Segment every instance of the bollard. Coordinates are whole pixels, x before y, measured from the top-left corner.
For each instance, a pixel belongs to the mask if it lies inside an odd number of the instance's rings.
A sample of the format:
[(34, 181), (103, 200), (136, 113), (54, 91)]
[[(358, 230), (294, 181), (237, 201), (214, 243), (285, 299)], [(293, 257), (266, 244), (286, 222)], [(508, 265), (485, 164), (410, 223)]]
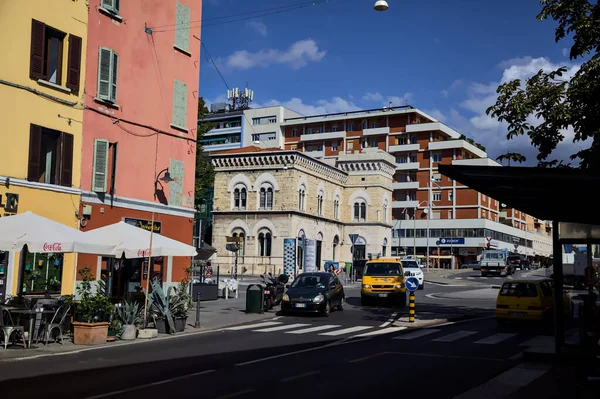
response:
[(197, 294), (197, 300), (196, 315), (195, 328), (200, 328), (200, 305), (201, 295), (199, 291)]
[(414, 323), (415, 321), (415, 297), (414, 292), (410, 292), (409, 299), (409, 321), (410, 323)]

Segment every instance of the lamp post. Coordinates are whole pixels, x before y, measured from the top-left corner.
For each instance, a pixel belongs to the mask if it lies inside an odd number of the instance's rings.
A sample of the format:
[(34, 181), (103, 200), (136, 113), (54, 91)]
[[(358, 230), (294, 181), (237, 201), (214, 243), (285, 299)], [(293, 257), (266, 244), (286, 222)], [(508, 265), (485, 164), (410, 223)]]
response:
[[(150, 230), (150, 236), (148, 254), (148, 274), (146, 280), (145, 294), (144, 311), (144, 326), (147, 326), (147, 309), (149, 293), (149, 285), (152, 273), (153, 265), (151, 265), (152, 251), (153, 236), (155, 217), (155, 213), (153, 210), (152, 212)], [(154, 186), (154, 198), (156, 198), (156, 192), (159, 185), (163, 187), (161, 181), (167, 184), (175, 180), (170, 176), (169, 168), (165, 168), (158, 173), (155, 179)], [(158, 177), (164, 172), (164, 176), (161, 178)], [(143, 270), (142, 271), (142, 279), (143, 277)]]
[[(429, 208), (429, 206), (430, 202), (428, 200), (424, 200), (419, 203), (414, 209), (413, 221), (414, 221), (413, 244), (413, 254), (416, 258), (416, 214), (417, 210), (423, 203), (427, 203)], [(430, 214), (429, 209), (425, 209), (425, 213), (427, 214), (427, 235), (426, 233), (427, 239), (427, 244), (426, 242), (427, 249), (426, 258), (427, 262), (426, 267), (428, 267), (429, 263), (429, 212)]]

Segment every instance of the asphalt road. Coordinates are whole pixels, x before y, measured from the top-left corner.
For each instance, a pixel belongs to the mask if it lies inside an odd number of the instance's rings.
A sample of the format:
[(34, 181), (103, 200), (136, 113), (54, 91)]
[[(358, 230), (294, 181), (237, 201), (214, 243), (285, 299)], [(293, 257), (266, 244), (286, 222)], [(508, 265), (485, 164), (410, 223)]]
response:
[(0, 384), (3, 396), (17, 398), (38, 396), (68, 398), (107, 398), (162, 397), (175, 394), (179, 398), (263, 398), (275, 395), (285, 397), (370, 397), (387, 394), (450, 398), (475, 387), (513, 367), (518, 363), (518, 355), (530, 339), (548, 332), (510, 327), (499, 331), (488, 304), (472, 306), (427, 298), (425, 294), (452, 288), (432, 285), (417, 293), (417, 308), (423, 312), (427, 309), (433, 314), (465, 314), (487, 318), (421, 330), (393, 327), (393, 321), (407, 311), (391, 307), (360, 307), (356, 290), (348, 290), (349, 300), (345, 310), (334, 312), (327, 318), (312, 316), (280, 317), (224, 330), (158, 341), (141, 342), (124, 346), (90, 350), (86, 348), (77, 353), (54, 356), (22, 361), (0, 362)]

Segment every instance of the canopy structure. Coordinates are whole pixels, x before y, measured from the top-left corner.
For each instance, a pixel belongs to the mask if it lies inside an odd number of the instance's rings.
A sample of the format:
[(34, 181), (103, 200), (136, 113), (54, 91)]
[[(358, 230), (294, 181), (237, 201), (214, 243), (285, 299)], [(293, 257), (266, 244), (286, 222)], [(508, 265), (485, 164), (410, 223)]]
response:
[(439, 165), (439, 172), (510, 207), (514, 208), (540, 219), (564, 222), (591, 224), (600, 224), (600, 212), (595, 211), (600, 191), (600, 175), (589, 173), (575, 169), (542, 168), (532, 167), (509, 167), (462, 165)]
[[(142, 258), (150, 256), (150, 232), (146, 230), (136, 227), (122, 221), (117, 223), (91, 230), (87, 232), (83, 233), (88, 241), (97, 242), (113, 246), (115, 249), (109, 254), (119, 258), (124, 255), (127, 259), (136, 258)], [(151, 256), (155, 257), (164, 256), (196, 256), (197, 252), (195, 247), (183, 243), (158, 234), (153, 234)]]
[(208, 260), (213, 254), (217, 252), (217, 250), (213, 247), (208, 244), (204, 243), (202, 243), (202, 247), (198, 249), (198, 253), (195, 258), (195, 260), (199, 260), (204, 261)]
[(84, 234), (78, 230), (38, 215), (29, 211), (20, 214), (0, 218), (0, 250), (7, 251), (21, 251), (26, 244), (29, 252), (42, 253), (67, 253), (74, 252), (105, 255), (114, 252), (114, 245), (88, 241)]

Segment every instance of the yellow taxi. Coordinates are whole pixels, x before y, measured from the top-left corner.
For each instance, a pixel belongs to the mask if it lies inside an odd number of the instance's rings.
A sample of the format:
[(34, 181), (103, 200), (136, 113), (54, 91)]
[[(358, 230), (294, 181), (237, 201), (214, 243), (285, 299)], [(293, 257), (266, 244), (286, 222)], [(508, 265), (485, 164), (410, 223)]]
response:
[[(496, 308), (496, 319), (500, 322), (511, 320), (546, 321), (553, 320), (554, 304), (553, 300), (554, 290), (553, 282), (551, 279), (543, 278), (541, 279), (516, 279), (506, 280), (501, 287), (498, 294)], [(571, 306), (569, 297), (564, 293), (565, 314), (569, 314)]]
[(380, 258), (367, 261), (363, 270), (361, 290), (361, 305), (367, 305), (378, 300), (397, 300), (401, 306), (405, 306), (407, 297), (406, 291), (404, 272), (401, 261), (394, 258)]

